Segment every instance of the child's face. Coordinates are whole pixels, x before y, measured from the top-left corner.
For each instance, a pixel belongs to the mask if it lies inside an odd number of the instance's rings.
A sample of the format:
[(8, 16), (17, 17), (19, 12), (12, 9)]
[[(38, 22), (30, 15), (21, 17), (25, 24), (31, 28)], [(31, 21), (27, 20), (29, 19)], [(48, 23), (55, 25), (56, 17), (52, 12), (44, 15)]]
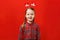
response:
[(27, 9), (26, 13), (26, 17), (27, 21), (33, 22), (32, 21), (34, 20), (35, 14), (34, 10), (28, 9)]

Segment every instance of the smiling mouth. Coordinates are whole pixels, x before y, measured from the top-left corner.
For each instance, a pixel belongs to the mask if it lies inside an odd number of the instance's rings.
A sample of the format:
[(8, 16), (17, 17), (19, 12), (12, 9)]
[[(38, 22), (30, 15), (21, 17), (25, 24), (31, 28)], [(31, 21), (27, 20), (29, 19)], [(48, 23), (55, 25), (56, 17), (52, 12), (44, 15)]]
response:
[(32, 19), (32, 17), (28, 18), (31, 19)]

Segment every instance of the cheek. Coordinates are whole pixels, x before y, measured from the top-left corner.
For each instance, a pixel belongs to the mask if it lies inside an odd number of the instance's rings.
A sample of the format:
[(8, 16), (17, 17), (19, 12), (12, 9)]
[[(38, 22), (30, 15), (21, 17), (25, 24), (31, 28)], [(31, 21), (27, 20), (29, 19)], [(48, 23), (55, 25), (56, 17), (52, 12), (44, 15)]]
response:
[(34, 20), (35, 16), (35, 15), (33, 15), (32, 17)]
[(29, 16), (26, 15), (26, 18), (27, 20)]

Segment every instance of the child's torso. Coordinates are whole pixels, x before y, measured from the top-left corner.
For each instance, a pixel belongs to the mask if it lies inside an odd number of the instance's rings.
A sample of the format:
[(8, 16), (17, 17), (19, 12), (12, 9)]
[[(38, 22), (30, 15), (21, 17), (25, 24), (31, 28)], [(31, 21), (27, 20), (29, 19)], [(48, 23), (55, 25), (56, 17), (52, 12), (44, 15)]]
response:
[(26, 25), (24, 29), (24, 39), (26, 40), (30, 39), (35, 40), (37, 40), (37, 28), (38, 26), (34, 23), (35, 24), (30, 24), (26, 23)]

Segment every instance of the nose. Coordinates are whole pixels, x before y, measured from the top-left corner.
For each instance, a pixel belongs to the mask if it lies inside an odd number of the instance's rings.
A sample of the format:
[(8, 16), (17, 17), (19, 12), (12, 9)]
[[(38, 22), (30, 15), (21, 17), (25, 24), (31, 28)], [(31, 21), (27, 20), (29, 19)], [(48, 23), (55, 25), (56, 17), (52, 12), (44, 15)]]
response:
[(32, 17), (32, 15), (29, 15), (29, 17)]

